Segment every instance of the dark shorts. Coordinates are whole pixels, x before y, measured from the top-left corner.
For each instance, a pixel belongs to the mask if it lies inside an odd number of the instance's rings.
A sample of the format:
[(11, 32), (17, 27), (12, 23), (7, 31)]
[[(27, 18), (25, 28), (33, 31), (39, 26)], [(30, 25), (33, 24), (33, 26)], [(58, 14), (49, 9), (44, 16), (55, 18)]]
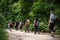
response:
[(50, 23), (50, 27), (49, 28), (50, 32), (53, 31), (54, 31), (54, 27), (55, 23)]
[(20, 26), (20, 29), (22, 29), (22, 26)]
[(12, 28), (13, 28), (13, 24), (12, 26), (9, 27)]
[(36, 32), (38, 30), (38, 26), (35, 26), (34, 29)]
[(14, 26), (17, 27), (18, 27), (18, 25)]

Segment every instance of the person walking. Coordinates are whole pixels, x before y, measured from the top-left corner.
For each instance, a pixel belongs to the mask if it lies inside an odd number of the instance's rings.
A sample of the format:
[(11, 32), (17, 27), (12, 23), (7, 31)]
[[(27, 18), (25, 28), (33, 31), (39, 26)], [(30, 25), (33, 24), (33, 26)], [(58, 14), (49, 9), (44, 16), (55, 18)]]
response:
[(39, 35), (39, 30), (38, 25), (39, 27), (39, 21), (37, 17), (36, 17), (34, 21), (34, 33), (36, 34), (37, 30)]
[(21, 20), (20, 24), (20, 28), (22, 33), (23, 22)]
[(55, 20), (56, 19), (54, 14), (53, 11), (50, 11), (50, 13), (49, 24), (48, 24), (50, 32), (51, 32), (51, 36), (55, 37), (54, 36), (54, 32)]
[(11, 32), (12, 30), (13, 24), (11, 20), (8, 25), (8, 26), (10, 30)]
[(28, 31), (29, 33), (29, 29), (30, 21), (27, 17), (26, 19), (25, 24), (26, 25), (26, 29), (25, 32)]
[(15, 29), (18, 30), (18, 27), (19, 23), (16, 19), (15, 25)]

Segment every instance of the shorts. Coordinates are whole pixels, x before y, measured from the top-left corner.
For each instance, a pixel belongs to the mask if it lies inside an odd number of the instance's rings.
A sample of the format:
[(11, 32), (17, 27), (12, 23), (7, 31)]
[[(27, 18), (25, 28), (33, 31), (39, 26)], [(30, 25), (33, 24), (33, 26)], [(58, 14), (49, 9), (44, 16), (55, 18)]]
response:
[(22, 26), (20, 26), (20, 29), (22, 29)]
[(36, 32), (38, 30), (38, 26), (35, 26), (34, 29)]
[(11, 29), (13, 26), (10, 26)]
[(29, 28), (29, 25), (26, 25), (26, 30), (30, 29)]

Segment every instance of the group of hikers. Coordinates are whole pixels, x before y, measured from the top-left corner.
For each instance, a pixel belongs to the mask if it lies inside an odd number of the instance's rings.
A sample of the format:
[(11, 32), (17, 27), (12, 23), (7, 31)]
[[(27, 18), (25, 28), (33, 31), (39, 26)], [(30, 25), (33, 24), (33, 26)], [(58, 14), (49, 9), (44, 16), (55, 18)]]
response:
[[(18, 27), (19, 25), (21, 32), (24, 24), (24, 22), (20, 21), (19, 23), (16, 19), (16, 21), (13, 25), (13, 22), (11, 20), (8, 24), (8, 28), (11, 32), (13, 30), (11, 30), (14, 24), (15, 29), (18, 30)], [(40, 31), (38, 30), (39, 22), (39, 21), (37, 17), (36, 17), (34, 21), (34, 30), (36, 35), (37, 30)], [(26, 28), (25, 32), (29, 32), (30, 21), (29, 18), (26, 18), (25, 23)]]
[[(54, 35), (53, 36), (54, 32), (55, 20), (58, 18), (54, 15), (53, 11), (50, 11), (50, 16), (48, 25), (49, 29), (49, 30), (51, 33), (53, 37)], [(34, 20), (34, 33), (36, 34), (37, 30), (39, 35), (39, 33), (40, 33), (38, 28), (39, 26), (39, 20), (37, 16)], [(18, 27), (19, 25), (22, 32), (22, 28), (24, 24), (21, 20), (20, 24), (16, 19), (16, 22), (14, 24), (16, 30), (18, 30)], [(26, 28), (25, 32), (28, 31), (29, 32), (30, 21), (29, 18), (26, 18), (25, 23)], [(11, 30), (9, 31), (13, 31), (10, 29), (10, 27), (11, 29), (13, 24), (11, 20), (8, 24), (8, 28)]]

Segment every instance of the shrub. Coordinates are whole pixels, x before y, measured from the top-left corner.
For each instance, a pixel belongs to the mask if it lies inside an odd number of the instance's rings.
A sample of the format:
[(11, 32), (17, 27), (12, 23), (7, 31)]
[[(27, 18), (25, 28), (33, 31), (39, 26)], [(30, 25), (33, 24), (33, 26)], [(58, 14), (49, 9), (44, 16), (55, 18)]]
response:
[(5, 30), (0, 28), (0, 40), (8, 40), (8, 36), (6, 31)]
[(33, 31), (34, 30), (34, 26), (35, 25), (31, 24), (30, 23), (29, 30)]
[(47, 27), (47, 23), (43, 22), (40, 22), (39, 27), (40, 30), (44, 32), (48, 32), (49, 30), (48, 25)]

